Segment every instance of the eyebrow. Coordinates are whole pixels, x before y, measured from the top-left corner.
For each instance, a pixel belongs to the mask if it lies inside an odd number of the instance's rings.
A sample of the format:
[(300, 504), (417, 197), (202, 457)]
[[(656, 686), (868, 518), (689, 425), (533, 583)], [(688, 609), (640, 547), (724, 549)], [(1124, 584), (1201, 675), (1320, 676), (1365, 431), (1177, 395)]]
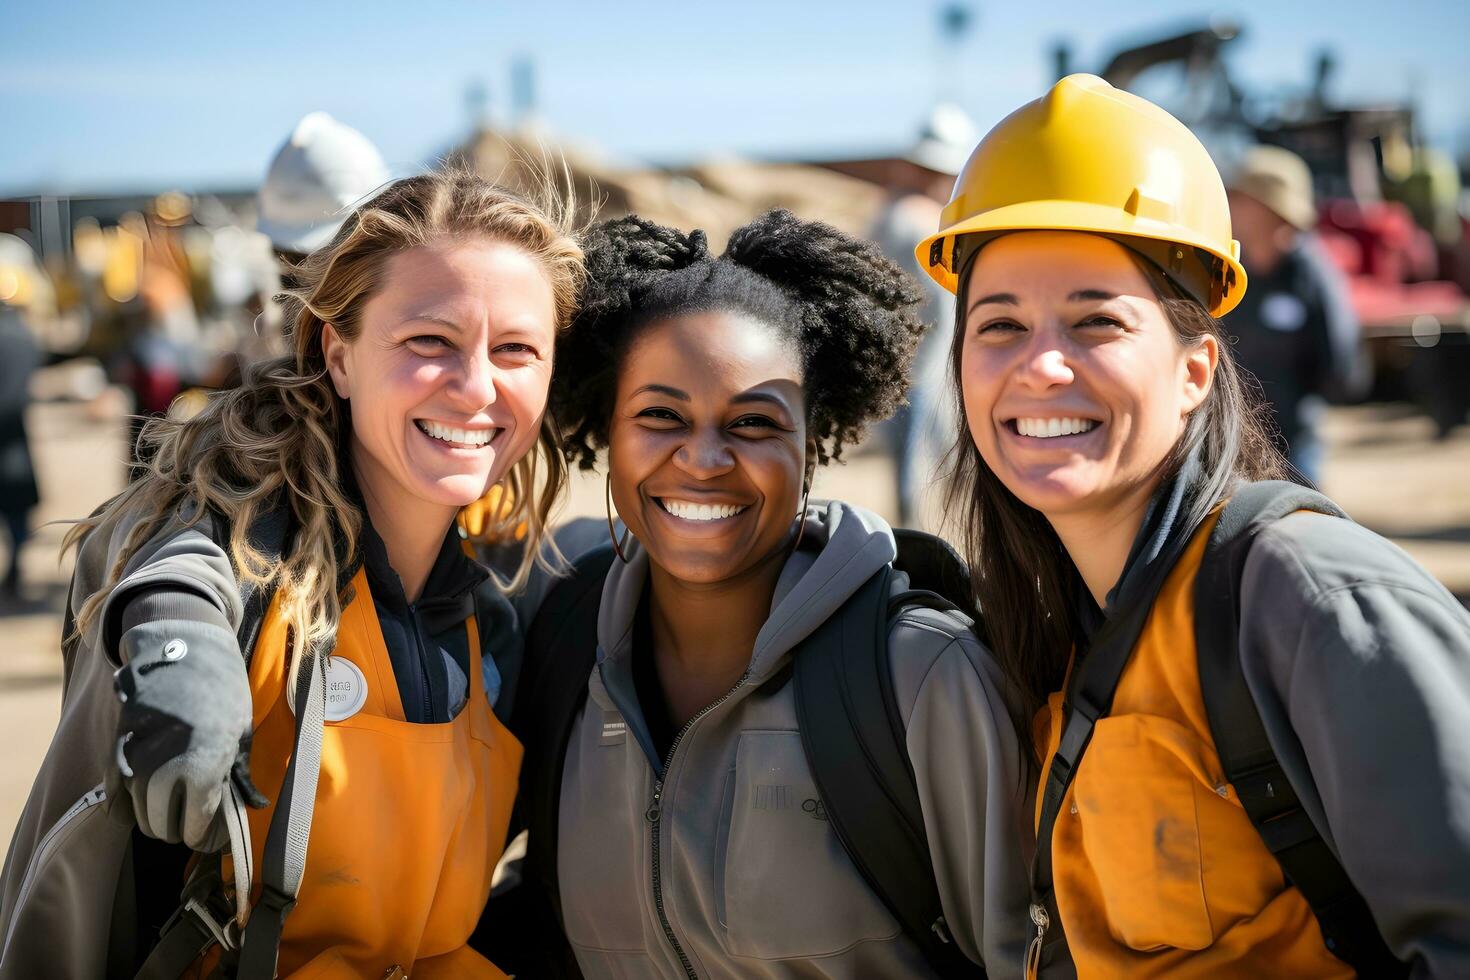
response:
[[(1114, 299), (1117, 295), (1104, 290), (1092, 288), (1074, 291), (1068, 295), (1068, 302), (1091, 301), (1104, 301)], [(993, 304), (1016, 306), (1020, 305), (1016, 295), (1009, 293), (1002, 292), (988, 295), (976, 300), (970, 307), (970, 312), (982, 305)]]
[(679, 389), (666, 385), (654, 383), (643, 386), (635, 390), (632, 394), (653, 393), (663, 394), (676, 399), (687, 402), (692, 400), (689, 394)]
[(437, 315), (425, 313), (415, 313), (404, 318), (403, 323), (422, 322), (435, 323), (456, 331), (461, 329), (458, 323)]
[(982, 297), (971, 304), (968, 313), (982, 305), (995, 304), (1018, 306), (1019, 302), (1017, 298), (1014, 294), (1001, 292), (992, 294)]
[(789, 410), (789, 407), (784, 400), (773, 394), (762, 392), (753, 391), (738, 394), (731, 398), (732, 404), (765, 403), (773, 405), (784, 410)]

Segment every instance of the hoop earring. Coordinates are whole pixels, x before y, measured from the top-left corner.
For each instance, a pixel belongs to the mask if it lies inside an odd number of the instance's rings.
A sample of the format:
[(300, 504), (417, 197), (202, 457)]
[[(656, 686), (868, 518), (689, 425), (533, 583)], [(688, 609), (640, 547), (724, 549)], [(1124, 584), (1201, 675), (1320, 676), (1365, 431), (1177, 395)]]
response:
[(804, 534), (805, 524), (805, 518), (807, 510), (811, 487), (809, 483), (804, 491), (800, 510), (797, 517), (798, 525), (798, 532), (793, 545), (793, 553), (798, 549)]
[(605, 478), (605, 494), (607, 526), (616, 555), (624, 564), (628, 563), (624, 550), (628, 533), (626, 526), (623, 541), (619, 541), (613, 521), (610, 485), (610, 471)]

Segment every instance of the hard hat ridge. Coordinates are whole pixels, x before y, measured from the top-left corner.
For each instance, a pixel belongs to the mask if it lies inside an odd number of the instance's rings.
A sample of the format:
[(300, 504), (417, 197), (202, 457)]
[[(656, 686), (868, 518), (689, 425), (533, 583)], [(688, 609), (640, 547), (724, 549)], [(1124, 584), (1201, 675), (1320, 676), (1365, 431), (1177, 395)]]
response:
[(258, 196), (260, 212), (259, 229), (269, 237), (276, 248), (286, 252), (307, 253), (328, 242), (351, 208), (390, 180), (389, 169), (375, 146), (361, 133), (319, 110), (302, 118), (275, 155)]

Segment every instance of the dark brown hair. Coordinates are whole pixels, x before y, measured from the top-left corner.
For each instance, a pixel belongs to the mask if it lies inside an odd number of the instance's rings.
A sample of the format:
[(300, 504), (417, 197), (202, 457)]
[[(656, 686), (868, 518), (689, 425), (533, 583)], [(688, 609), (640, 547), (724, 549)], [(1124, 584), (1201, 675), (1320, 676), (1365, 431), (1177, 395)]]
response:
[[(963, 424), (950, 451), (946, 508), (959, 525), (961, 550), (971, 567), (973, 587), (995, 657), (1024, 698), (1022, 741), (1030, 745), (1029, 721), (1050, 693), (1061, 686), (1075, 639), (1081, 635), (1078, 602), (1081, 585), (1077, 570), (1049, 521), (1010, 492), (988, 467)], [(1171, 478), (1190, 454), (1198, 457), (1200, 476), (1184, 526), (1194, 529), (1237, 482), (1282, 478), (1285, 464), (1270, 438), (1258, 383), (1234, 361), (1224, 326), (1193, 299), (1183, 294), (1149, 260), (1135, 257), (1183, 347), (1192, 347), (1206, 334), (1217, 338), (1220, 353), (1211, 388), (1202, 404), (1191, 413), (1184, 432), (1164, 464), (1164, 480)], [(965, 419), (960, 364), (966, 334), (964, 301), (974, 257), (963, 268), (957, 291), (956, 324), (951, 354), (951, 381), (960, 419)]]

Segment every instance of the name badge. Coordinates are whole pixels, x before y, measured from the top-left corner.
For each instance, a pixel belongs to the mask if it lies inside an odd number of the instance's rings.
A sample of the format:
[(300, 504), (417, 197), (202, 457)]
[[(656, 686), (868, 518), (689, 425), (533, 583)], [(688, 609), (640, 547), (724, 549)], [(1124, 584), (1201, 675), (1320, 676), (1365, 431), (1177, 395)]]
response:
[(367, 684), (364, 674), (353, 662), (342, 656), (333, 656), (325, 673), (325, 687), (326, 699), (325, 720), (329, 722), (340, 722), (355, 715), (364, 706), (367, 696)]
[(603, 718), (600, 744), (604, 746), (618, 744), (625, 741), (627, 729), (626, 722), (617, 711), (605, 711)]

